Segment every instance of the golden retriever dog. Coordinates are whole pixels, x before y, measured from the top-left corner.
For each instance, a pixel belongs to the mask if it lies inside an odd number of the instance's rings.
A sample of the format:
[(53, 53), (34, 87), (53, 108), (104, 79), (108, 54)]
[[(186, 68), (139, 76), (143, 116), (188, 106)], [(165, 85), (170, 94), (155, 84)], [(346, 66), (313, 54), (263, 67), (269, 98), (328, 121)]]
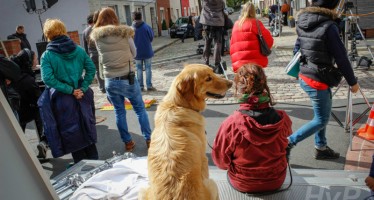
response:
[(167, 94), (157, 108), (155, 116), (155, 127), (151, 137), (151, 143), (148, 152), (148, 163), (149, 187), (142, 190), (139, 194), (139, 199), (156, 200), (214, 200), (219, 199), (217, 184), (209, 178), (208, 165), (208, 160), (206, 156), (206, 146), (207, 142), (205, 132), (205, 119), (201, 113), (206, 107), (206, 98), (223, 98), (227, 90), (232, 86), (232, 82), (216, 75), (210, 67), (200, 64), (191, 64), (186, 66), (174, 80)]

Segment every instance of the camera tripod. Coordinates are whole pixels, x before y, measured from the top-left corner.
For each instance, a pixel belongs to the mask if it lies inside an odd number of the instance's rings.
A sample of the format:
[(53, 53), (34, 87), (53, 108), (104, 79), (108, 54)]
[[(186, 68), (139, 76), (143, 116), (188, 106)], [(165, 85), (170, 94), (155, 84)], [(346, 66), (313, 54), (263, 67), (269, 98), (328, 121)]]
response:
[[(355, 34), (357, 30), (358, 30), (362, 38), (366, 42), (365, 38), (357, 22), (357, 17), (353, 16), (353, 14), (351, 10), (354, 6), (352, 2), (345, 2), (345, 0), (341, 0), (338, 7), (338, 13), (342, 6), (344, 6), (343, 11), (347, 17), (350, 13), (350, 15), (345, 21), (345, 26), (343, 34), (343, 41), (346, 49), (348, 49), (348, 37), (352, 38), (351, 39), (351, 46), (350, 51), (348, 55), (352, 68), (358, 56), (356, 45), (356, 41)], [(359, 91), (368, 107), (368, 108), (361, 113), (356, 119), (353, 119), (353, 106), (352, 93), (349, 87), (348, 89), (347, 100), (347, 104), (345, 114), (345, 122), (344, 125), (332, 111), (331, 115), (334, 119), (341, 127), (345, 129), (345, 131), (350, 133), (350, 149), (352, 150), (353, 126), (363, 118), (370, 110), (371, 106), (362, 89), (359, 86)], [(335, 91), (333, 92), (332, 96), (333, 98), (340, 88), (347, 82), (343, 79), (337, 87)], [(370, 48), (367, 44), (367, 47), (372, 57), (374, 58)], [(358, 83), (357, 76), (356, 78)]]

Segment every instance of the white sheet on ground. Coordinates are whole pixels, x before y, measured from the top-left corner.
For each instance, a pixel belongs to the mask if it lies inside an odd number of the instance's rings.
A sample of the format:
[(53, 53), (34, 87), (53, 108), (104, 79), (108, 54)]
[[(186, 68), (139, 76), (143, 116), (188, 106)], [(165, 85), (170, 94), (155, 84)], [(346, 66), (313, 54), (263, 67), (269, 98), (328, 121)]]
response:
[(140, 189), (148, 186), (147, 157), (141, 157), (137, 158), (129, 158), (119, 162), (115, 163), (112, 168), (101, 172), (95, 175), (82, 184), (74, 193), (70, 199), (71, 200), (81, 200), (104, 199), (119, 199), (134, 200), (138, 199), (138, 193)]

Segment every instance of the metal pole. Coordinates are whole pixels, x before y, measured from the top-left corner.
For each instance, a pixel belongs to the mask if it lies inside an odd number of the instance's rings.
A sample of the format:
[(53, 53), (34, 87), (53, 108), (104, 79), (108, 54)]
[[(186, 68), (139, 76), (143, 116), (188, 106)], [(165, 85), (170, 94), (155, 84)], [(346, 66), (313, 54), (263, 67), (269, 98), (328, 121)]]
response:
[(38, 12), (38, 16), (41, 27), (42, 33), (42, 41), (45, 42), (46, 40), (44, 34), (43, 26), (41, 18), (41, 14), (42, 13)]

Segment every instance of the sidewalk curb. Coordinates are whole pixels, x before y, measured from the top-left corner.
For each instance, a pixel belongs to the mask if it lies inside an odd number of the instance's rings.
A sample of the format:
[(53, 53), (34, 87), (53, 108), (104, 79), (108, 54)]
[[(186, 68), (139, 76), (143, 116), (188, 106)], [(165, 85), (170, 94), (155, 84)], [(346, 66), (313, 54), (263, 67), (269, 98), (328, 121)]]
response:
[(162, 45), (159, 47), (154, 49), (154, 53), (156, 53), (161, 50), (177, 42), (178, 41), (180, 40), (178, 39), (174, 39), (174, 40), (166, 44)]

